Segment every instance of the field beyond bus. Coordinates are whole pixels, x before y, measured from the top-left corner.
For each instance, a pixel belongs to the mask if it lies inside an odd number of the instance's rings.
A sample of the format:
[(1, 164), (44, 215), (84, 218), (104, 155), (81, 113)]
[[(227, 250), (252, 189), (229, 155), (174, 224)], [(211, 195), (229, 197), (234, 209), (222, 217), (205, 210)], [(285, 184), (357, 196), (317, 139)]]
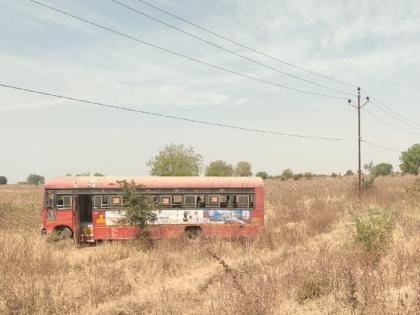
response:
[(227, 240), (223, 239), (167, 239), (153, 242), (137, 241), (122, 241), (106, 242), (91, 246), (76, 247), (71, 241), (54, 242), (41, 237), (39, 232), (41, 187), (24, 185), (0, 185), (0, 314), (7, 314), (197, 314), (420, 314), (420, 185), (416, 176), (396, 176), (378, 177), (363, 195), (363, 205), (359, 207), (354, 177), (327, 177), (293, 181), (265, 180), (265, 231), (254, 239)]

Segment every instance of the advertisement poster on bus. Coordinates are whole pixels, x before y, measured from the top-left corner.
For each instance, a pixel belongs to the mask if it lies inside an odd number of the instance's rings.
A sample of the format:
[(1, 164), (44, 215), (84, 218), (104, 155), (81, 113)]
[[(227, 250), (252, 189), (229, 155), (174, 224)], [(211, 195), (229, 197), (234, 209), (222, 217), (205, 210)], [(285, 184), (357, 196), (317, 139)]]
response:
[[(231, 223), (246, 224), (251, 223), (252, 215), (252, 210), (234, 209), (236, 210), (214, 209), (190, 209), (174, 210), (155, 210), (156, 217), (152, 224), (224, 224)], [(124, 224), (125, 215), (125, 211), (106, 211), (105, 217), (106, 225), (111, 226)]]

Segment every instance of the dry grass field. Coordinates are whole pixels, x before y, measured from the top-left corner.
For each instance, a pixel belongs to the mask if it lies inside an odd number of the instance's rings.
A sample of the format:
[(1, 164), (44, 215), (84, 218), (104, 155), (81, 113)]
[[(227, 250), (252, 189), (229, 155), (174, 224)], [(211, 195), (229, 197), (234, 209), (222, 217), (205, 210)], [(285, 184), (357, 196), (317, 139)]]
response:
[[(397, 176), (378, 179), (365, 193), (363, 207), (358, 207), (354, 178), (345, 177), (290, 181), (266, 180), (266, 231), (254, 240), (162, 240), (150, 245), (140, 241), (104, 243), (94, 246), (77, 248), (70, 242), (53, 242), (39, 236), (40, 217), (39, 208), (41, 188), (15, 185), (0, 186), (0, 314), (260, 314), (420, 314), (420, 186), (415, 177)], [(369, 209), (377, 209), (373, 214)]]

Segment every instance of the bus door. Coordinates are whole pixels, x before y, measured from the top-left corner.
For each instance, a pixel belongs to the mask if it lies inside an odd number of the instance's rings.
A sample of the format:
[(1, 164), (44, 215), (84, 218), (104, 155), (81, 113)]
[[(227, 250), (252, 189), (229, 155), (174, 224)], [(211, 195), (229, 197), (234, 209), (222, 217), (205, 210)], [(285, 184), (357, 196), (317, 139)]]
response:
[(80, 209), (78, 201), (79, 201), (79, 196), (74, 194), (72, 202), (73, 222), (73, 235), (74, 241), (76, 244), (80, 243)]

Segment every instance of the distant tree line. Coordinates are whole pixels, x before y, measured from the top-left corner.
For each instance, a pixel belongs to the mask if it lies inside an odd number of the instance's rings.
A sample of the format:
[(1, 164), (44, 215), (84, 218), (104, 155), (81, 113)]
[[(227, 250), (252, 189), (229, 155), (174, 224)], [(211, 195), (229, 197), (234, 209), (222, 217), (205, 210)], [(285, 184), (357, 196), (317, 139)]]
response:
[[(203, 159), (201, 155), (195, 152), (193, 148), (179, 144), (169, 144), (161, 150), (151, 159), (146, 163), (150, 168), (149, 173), (153, 176), (199, 176), (203, 168)], [(239, 161), (235, 165), (222, 160), (213, 160), (205, 168), (204, 172), (205, 176), (253, 176), (251, 163), (247, 161)], [(418, 175), (420, 171), (420, 144), (414, 144), (405, 151), (401, 153), (400, 159), (401, 163), (399, 167), (403, 174), (409, 174)], [(285, 180), (289, 180), (310, 179), (314, 177), (331, 176), (336, 178), (343, 174), (334, 172), (329, 175), (321, 174), (315, 174), (311, 172), (295, 173), (289, 168), (285, 168), (279, 175), (271, 175), (264, 171), (259, 171), (254, 175), (264, 179), (271, 178)], [(365, 170), (368, 171), (371, 178), (375, 178), (379, 176), (387, 176), (393, 174), (393, 166), (388, 163), (384, 163), (375, 164), (372, 161), (364, 166)], [(43, 176), (36, 174), (30, 174), (22, 184), (40, 185), (44, 183), (45, 179)], [(0, 176), (0, 185), (4, 185), (8, 182), (6, 176)], [(353, 176), (356, 174), (351, 170), (347, 170), (343, 176)], [(90, 172), (83, 172), (74, 176), (90, 176)], [(103, 176), (105, 175), (96, 171), (92, 176)], [(72, 176), (69, 173), (65, 176)]]

